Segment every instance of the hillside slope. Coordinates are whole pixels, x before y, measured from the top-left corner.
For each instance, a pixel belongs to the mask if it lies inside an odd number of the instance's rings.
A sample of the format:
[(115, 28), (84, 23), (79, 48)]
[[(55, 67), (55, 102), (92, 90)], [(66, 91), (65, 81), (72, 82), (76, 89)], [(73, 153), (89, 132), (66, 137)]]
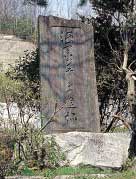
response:
[(14, 36), (10, 35), (4, 35), (0, 34), (0, 71), (5, 70), (12, 64), (13, 65), (15, 63), (16, 59), (19, 59), (19, 57), (23, 57), (24, 53), (24, 51), (28, 50), (30, 51), (35, 49), (36, 47), (33, 43), (22, 40)]

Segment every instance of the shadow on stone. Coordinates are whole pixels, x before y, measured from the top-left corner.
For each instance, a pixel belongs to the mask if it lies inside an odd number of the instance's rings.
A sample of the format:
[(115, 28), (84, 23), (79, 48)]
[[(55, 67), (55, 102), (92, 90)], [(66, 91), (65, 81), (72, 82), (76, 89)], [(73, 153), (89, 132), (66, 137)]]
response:
[(129, 158), (132, 159), (136, 157), (136, 133), (134, 132), (133, 131), (132, 135), (129, 148)]

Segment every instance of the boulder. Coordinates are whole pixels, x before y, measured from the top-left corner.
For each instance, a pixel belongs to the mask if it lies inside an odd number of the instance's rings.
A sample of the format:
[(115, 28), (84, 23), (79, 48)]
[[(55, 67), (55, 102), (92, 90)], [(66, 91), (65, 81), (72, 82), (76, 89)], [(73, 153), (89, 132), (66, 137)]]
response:
[(122, 167), (125, 163), (128, 157), (128, 151), (131, 138), (130, 134), (126, 133), (100, 133), (80, 132), (70, 132), (66, 133), (52, 134), (56, 142), (60, 147), (62, 151), (65, 155), (69, 166), (89, 165), (97, 167), (104, 167), (118, 169), (122, 168)]

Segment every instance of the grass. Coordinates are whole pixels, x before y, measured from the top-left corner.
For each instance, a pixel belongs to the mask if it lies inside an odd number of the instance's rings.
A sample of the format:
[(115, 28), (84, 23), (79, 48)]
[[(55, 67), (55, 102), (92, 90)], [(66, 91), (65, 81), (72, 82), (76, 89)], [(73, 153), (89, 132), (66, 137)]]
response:
[[(136, 170), (135, 172), (133, 171), (124, 171), (126, 172), (121, 172), (114, 174), (112, 174), (114, 175), (110, 177), (109, 175), (109, 177), (105, 177), (105, 179), (136, 179)], [(76, 176), (72, 179), (98, 179), (99, 178), (98, 177), (85, 176), (78, 177), (78, 175), (76, 178)], [(100, 176), (99, 179), (103, 179), (104, 178), (100, 178)]]
[(63, 168), (58, 168), (53, 170), (47, 169), (44, 174), (45, 178), (49, 179), (55, 177), (55, 176), (68, 175), (85, 175), (96, 174), (100, 173), (98, 174), (107, 174), (116, 173), (109, 169), (105, 170), (104, 170), (92, 167), (73, 167), (75, 168), (69, 167), (61, 167)]
[(96, 174), (100, 173), (98, 174), (103, 174), (108, 173), (106, 174), (116, 173), (109, 169), (105, 170), (104, 170), (92, 167), (81, 167), (83, 166), (77, 167), (64, 167), (53, 169), (45, 169), (41, 171), (39, 170), (35, 170), (31, 169), (26, 166), (23, 170), (20, 171), (20, 174), (23, 176), (43, 176), (47, 179), (51, 179), (55, 177), (55, 176), (68, 175), (85, 175)]
[(24, 176), (34, 176), (35, 175), (34, 171), (30, 169), (27, 167), (26, 167), (21, 171), (21, 175)]
[(70, 167), (64, 167), (56, 169), (57, 176), (58, 175), (64, 175), (79, 174), (94, 174), (95, 172), (95, 174), (99, 173), (103, 173), (106, 171), (102, 170), (98, 169), (99, 168), (87, 167), (78, 167), (74, 168)]
[[(71, 179), (98, 179), (98, 177), (94, 176), (89, 176), (92, 174), (103, 174), (107, 175), (105, 179), (136, 179), (136, 171), (134, 171), (131, 169), (124, 171), (114, 171), (110, 169), (106, 169), (104, 170), (92, 167), (87, 166), (85, 167), (79, 166), (81, 167), (73, 167), (75, 168), (69, 167), (64, 167), (53, 169), (46, 169), (41, 171), (37, 170), (36, 171), (25, 167), (20, 174), (24, 176), (44, 176), (45, 178), (46, 179), (54, 179), (55, 176), (68, 175), (73, 175), (73, 178)], [(103, 179), (101, 178), (99, 177), (99, 179)]]

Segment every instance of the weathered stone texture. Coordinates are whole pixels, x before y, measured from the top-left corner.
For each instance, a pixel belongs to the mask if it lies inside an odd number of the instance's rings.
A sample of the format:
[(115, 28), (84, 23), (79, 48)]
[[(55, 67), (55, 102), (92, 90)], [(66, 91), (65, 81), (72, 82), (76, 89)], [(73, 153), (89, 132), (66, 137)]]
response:
[(39, 19), (39, 33), (40, 59), (41, 79), (42, 113), (44, 119), (48, 120), (54, 111), (57, 103), (58, 109), (60, 106), (64, 106), (63, 109), (58, 112), (56, 116), (56, 121), (49, 124), (46, 131), (50, 133), (55, 132), (84, 131), (99, 132), (100, 126), (98, 108), (98, 102), (96, 86), (96, 81), (95, 68), (93, 48), (93, 29), (91, 25), (84, 24), (80, 21), (74, 20), (67, 20), (51, 16), (47, 17), (42, 17), (42, 15)]
[(130, 142), (130, 137), (128, 134), (122, 133), (100, 133), (80, 132), (70, 132), (68, 133), (54, 134), (55, 140), (65, 154), (70, 166), (77, 166), (81, 164), (86, 165), (90, 165), (98, 167), (119, 168), (121, 168), (126, 161), (128, 157), (128, 150)]

